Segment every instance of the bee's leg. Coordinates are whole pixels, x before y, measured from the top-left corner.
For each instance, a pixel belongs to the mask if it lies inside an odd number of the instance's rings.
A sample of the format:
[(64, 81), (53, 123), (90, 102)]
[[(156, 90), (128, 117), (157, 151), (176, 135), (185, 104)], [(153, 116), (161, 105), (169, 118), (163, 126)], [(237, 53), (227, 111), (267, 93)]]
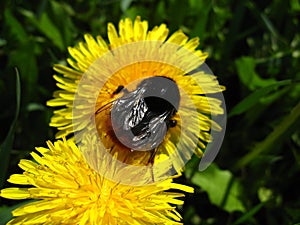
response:
[(152, 182), (156, 181), (154, 179), (154, 173), (153, 168), (155, 156), (157, 152), (157, 148), (156, 148), (151, 150), (151, 154), (148, 161), (148, 165), (151, 164), (151, 170)]
[(123, 85), (119, 85), (115, 91), (113, 93), (114, 95), (120, 93), (124, 88), (124, 86)]
[(153, 165), (151, 165), (151, 172), (152, 182), (155, 182), (154, 177)]
[(157, 152), (157, 148), (150, 150), (151, 154), (149, 158), (148, 163), (149, 165), (149, 163), (154, 164), (154, 162), (155, 156)]

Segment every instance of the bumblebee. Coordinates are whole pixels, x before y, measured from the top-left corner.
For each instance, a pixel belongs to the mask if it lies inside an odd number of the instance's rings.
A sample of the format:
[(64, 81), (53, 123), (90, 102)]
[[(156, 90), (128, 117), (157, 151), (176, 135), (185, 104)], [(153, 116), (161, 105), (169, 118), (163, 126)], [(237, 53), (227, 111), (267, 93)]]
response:
[[(172, 79), (162, 76), (155, 76), (144, 79), (138, 84), (137, 83), (136, 88), (130, 91), (122, 85), (119, 85), (113, 93), (113, 95), (120, 95), (117, 99), (110, 103), (109, 112), (110, 110), (109, 123), (110, 129), (111, 131), (109, 135), (114, 138), (114, 142), (119, 142), (123, 148), (127, 149), (131, 152), (142, 151), (150, 151), (150, 155), (147, 162), (153, 164), (157, 148), (163, 141), (168, 130), (169, 129), (176, 126), (176, 121), (172, 119), (176, 113), (177, 113), (180, 101), (180, 94), (178, 86)], [(96, 111), (96, 114), (103, 110), (103, 107)]]

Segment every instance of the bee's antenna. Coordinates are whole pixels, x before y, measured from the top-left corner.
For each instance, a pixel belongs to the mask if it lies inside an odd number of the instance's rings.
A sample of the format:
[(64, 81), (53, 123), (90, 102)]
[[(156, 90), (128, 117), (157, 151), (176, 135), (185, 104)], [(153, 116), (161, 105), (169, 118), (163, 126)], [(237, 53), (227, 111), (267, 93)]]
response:
[(97, 111), (95, 112), (95, 116), (96, 115), (109, 107), (109, 105), (110, 105), (114, 102), (112, 101), (110, 102), (109, 102), (97, 109)]
[[(125, 89), (123, 85), (119, 85), (115, 91), (114, 90), (113, 95), (119, 94), (121, 91), (126, 91), (127, 93), (127, 91), (126, 87)], [(106, 107), (114, 102), (112, 101), (110, 102), (109, 102), (99, 108), (95, 113), (95, 115), (96, 115), (101, 112), (105, 109), (108, 108)]]
[(151, 172), (152, 182), (153, 182), (155, 181), (154, 176), (154, 172), (153, 168), (155, 155), (156, 155), (158, 148), (155, 148), (151, 150), (151, 154), (148, 161), (148, 166), (150, 163), (151, 168)]

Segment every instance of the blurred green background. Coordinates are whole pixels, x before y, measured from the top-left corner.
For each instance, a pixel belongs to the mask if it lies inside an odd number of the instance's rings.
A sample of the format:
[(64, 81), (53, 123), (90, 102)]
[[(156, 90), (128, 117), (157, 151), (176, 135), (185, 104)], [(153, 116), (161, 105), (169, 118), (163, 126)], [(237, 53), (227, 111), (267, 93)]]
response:
[[(116, 25), (121, 18), (126, 17), (134, 18), (138, 15), (149, 21), (149, 28), (166, 22), (171, 32), (181, 28), (189, 37), (200, 36), (201, 48), (209, 53), (208, 64), (220, 81), (227, 89), (224, 93), (228, 114), (228, 121), (225, 139), (220, 152), (213, 164), (203, 172), (197, 171), (199, 160), (193, 158), (186, 167), (185, 175), (176, 181), (194, 186), (197, 192), (186, 196), (184, 206), (179, 209), (186, 225), (236, 225), (240, 224), (255, 225), (261, 224), (271, 225), (300, 224), (300, 200), (299, 196), (300, 172), (300, 83), (300, 4), (299, 0), (250, 1), (224, 0), (93, 0), (58, 1), (46, 0), (38, 1), (2, 0), (0, 4), (0, 106), (0, 140), (1, 144), (0, 155), (0, 187), (8, 187), (6, 180), (12, 173), (21, 172), (16, 166), (20, 158), (30, 158), (29, 153), (36, 146), (45, 146), (45, 140), (54, 140), (55, 129), (49, 128), (48, 124), (53, 110), (45, 106), (45, 102), (51, 98), (52, 92), (56, 89), (52, 69), (53, 63), (64, 63), (68, 54), (66, 49), (82, 40), (84, 33), (99, 34), (106, 38), (106, 24), (111, 21)], [(0, 225), (9, 219), (11, 210), (22, 202), (0, 199)], [(20, 76), (19, 83), (16, 74)]]

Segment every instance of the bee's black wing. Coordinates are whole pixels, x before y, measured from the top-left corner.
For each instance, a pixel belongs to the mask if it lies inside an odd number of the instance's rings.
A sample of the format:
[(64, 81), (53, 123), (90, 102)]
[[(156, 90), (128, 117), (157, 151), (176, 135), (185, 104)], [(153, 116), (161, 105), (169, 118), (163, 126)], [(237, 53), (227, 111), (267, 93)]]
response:
[(132, 129), (136, 134), (134, 138), (133, 139), (135, 147), (136, 145), (136, 150), (150, 150), (156, 148), (163, 140), (166, 134), (168, 128), (166, 123), (165, 121), (168, 116), (168, 112), (166, 112), (162, 114), (153, 116), (151, 112), (147, 112), (147, 113), (143, 120), (137, 126)]
[(127, 93), (123, 96), (116, 100), (113, 104), (113, 106), (111, 112), (112, 119), (115, 120), (117, 127), (118, 127), (127, 131), (129, 130), (141, 122), (148, 108), (146, 104), (142, 95), (143, 91), (142, 89), (138, 89), (134, 91)]

